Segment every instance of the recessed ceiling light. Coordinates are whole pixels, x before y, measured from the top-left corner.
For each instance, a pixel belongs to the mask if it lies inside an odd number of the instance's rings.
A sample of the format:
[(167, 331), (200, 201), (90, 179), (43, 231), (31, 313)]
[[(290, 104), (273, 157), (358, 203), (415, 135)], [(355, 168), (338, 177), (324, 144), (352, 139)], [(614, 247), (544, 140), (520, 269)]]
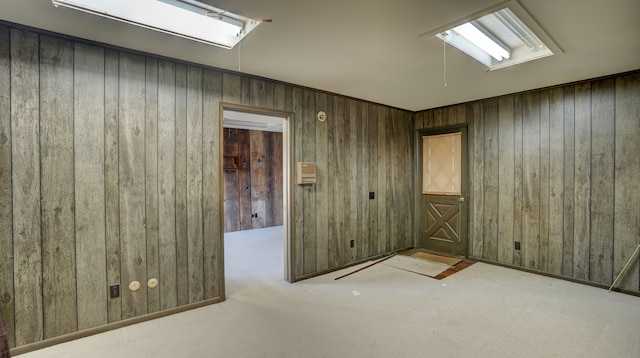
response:
[(55, 0), (51, 0), (56, 7), (60, 5), (100, 16), (200, 42), (224, 48), (231, 49), (249, 33), (262, 22), (231, 13), (194, 0)]
[(560, 49), (517, 1), (509, 1), (472, 15), (441, 28), (424, 34), (438, 37), (485, 65), (491, 70), (498, 69), (553, 55), (561, 53)]

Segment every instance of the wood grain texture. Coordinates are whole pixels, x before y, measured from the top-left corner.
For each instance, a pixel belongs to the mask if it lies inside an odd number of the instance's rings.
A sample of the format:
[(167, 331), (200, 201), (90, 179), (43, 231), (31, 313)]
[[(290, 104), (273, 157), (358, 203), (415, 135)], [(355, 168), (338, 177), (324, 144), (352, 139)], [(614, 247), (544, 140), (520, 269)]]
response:
[(499, 130), (498, 101), (494, 99), (483, 102), (484, 134), (484, 176), (483, 183), (484, 187), (483, 230), (484, 236), (483, 245), (484, 243), (483, 255), (491, 260), (498, 260), (498, 228), (499, 190), (498, 192), (499, 179), (498, 175), (499, 169)]
[(534, 269), (539, 269), (540, 207), (540, 109), (539, 105), (541, 96), (536, 92), (523, 94), (523, 196), (522, 247), (522, 266)]
[(203, 235), (202, 195), (202, 169), (203, 165), (202, 158), (203, 143), (202, 132), (203, 121), (202, 112), (202, 69), (194, 66), (188, 66), (187, 71), (187, 186), (187, 223), (189, 294), (189, 303), (198, 302), (204, 300)]
[(472, 153), (470, 162), (472, 167), (471, 190), (471, 219), (470, 223), (471, 231), (470, 239), (471, 243), (471, 248), (470, 253), (472, 256), (483, 257), (484, 253), (484, 169), (484, 121), (481, 103), (477, 102), (474, 106), (473, 111), (473, 120), (471, 123), (471, 131)]
[(175, 179), (176, 201), (175, 205), (176, 215), (176, 259), (177, 301), (178, 307), (189, 303), (189, 290), (188, 286), (189, 280), (188, 266), (187, 213), (187, 70), (185, 65), (180, 64), (176, 64), (175, 75), (176, 106), (175, 111), (176, 115), (175, 122)]
[(251, 167), (252, 169), (251, 158), (250, 131), (244, 130), (240, 130), (238, 133), (239, 149), (239, 169), (238, 173), (239, 189), (240, 230), (248, 230), (253, 228), (251, 181)]
[[(358, 157), (361, 152), (360, 147), (358, 124), (362, 123), (361, 116), (361, 104), (354, 100), (347, 100), (349, 124), (347, 130), (350, 136), (347, 151), (349, 154), (349, 160), (350, 164), (349, 169), (349, 206), (347, 216), (347, 230), (345, 242), (347, 249), (349, 262), (355, 262), (358, 258), (359, 247), (362, 241), (359, 236), (360, 224), (362, 220), (359, 211), (360, 206), (359, 202), (363, 201), (364, 197), (359, 195), (359, 183), (361, 183)], [(349, 241), (354, 239), (354, 245), (352, 248)]]
[[(293, 194), (294, 198), (293, 211), (293, 220), (294, 232), (291, 239), (291, 244), (295, 253), (292, 264), (292, 269), (294, 278), (301, 277), (304, 273), (304, 228), (305, 224), (304, 217), (304, 187), (301, 185), (294, 185)], [(292, 89), (292, 105), (293, 113), (296, 113), (293, 119), (295, 121), (293, 142), (294, 148), (294, 162), (304, 161), (303, 140), (303, 129), (307, 122), (303, 116), (307, 113), (304, 109), (304, 93), (302, 89), (296, 87)], [(293, 171), (291, 180), (296, 181), (295, 171)]]
[(614, 174), (615, 152), (615, 103), (614, 80), (609, 79), (592, 83), (591, 120), (592, 129), (591, 144), (591, 190), (590, 213), (589, 280), (610, 286), (613, 281), (614, 216), (615, 179)]
[[(522, 244), (523, 238), (523, 194), (524, 190), (523, 181), (524, 177), (523, 166), (523, 136), (525, 135), (523, 131), (523, 104), (522, 95), (515, 95), (514, 98), (514, 182), (514, 230), (513, 234), (514, 248), (516, 243)], [(513, 258), (513, 264), (518, 266), (522, 265), (522, 249), (514, 251)]]
[(563, 237), (563, 258), (562, 271), (563, 275), (573, 277), (574, 235), (574, 190), (575, 184), (574, 180), (575, 176), (575, 139), (574, 135), (575, 117), (574, 113), (575, 97), (575, 90), (574, 86), (568, 86), (564, 88), (564, 191), (564, 208)]
[(39, 79), (38, 63), (39, 51), (37, 34), (23, 30), (11, 29), (11, 115), (12, 149), (13, 215), (14, 286), (15, 318), (15, 344), (18, 346), (42, 340), (44, 335), (42, 318), (43, 308), (42, 297), (38, 293), (42, 292), (42, 249), (41, 245), (40, 164), (39, 142), (40, 138), (39, 121)]
[(177, 279), (176, 272), (177, 268), (176, 255), (176, 127), (176, 67), (173, 62), (165, 61), (159, 61), (158, 88), (158, 194), (158, 236), (159, 273), (160, 308), (164, 310), (177, 307)]
[(146, 262), (146, 242), (140, 239), (146, 237), (145, 224), (145, 173), (144, 169), (145, 157), (145, 57), (126, 53), (120, 53), (119, 118), (119, 170), (120, 196), (121, 274), (125, 288), (121, 290), (122, 300), (122, 318), (129, 318), (134, 317), (147, 313), (147, 292), (142, 285), (140, 290), (132, 291), (126, 289), (130, 282), (138, 281), (144, 286), (147, 277)]
[(251, 170), (250, 168), (251, 187), (250, 191), (251, 195), (251, 211), (254, 216), (251, 223), (251, 228), (265, 228), (266, 204), (268, 200), (267, 193), (266, 163), (265, 140), (265, 133), (260, 131), (249, 131), (250, 143), (250, 160)]
[[(121, 277), (120, 226), (119, 191), (119, 116), (118, 112), (119, 94), (119, 51), (106, 49), (105, 54), (105, 61), (104, 65), (105, 77), (104, 83), (105, 93), (104, 98), (105, 102), (104, 125), (105, 144), (104, 151), (105, 209), (105, 229), (106, 269), (107, 281), (109, 285), (121, 283)], [(109, 298), (107, 305), (108, 322), (115, 322), (122, 319), (122, 297)]]
[[(302, 189), (302, 193), (297, 197), (302, 199), (303, 203), (302, 213), (305, 219), (301, 232), (303, 264), (303, 274), (309, 274), (317, 272), (317, 263), (318, 241), (317, 224), (315, 219), (317, 214), (316, 205), (316, 187), (313, 185), (298, 186)], [(301, 141), (302, 150), (300, 161), (307, 162), (317, 162), (316, 152), (316, 107), (315, 93), (309, 90), (302, 90), (302, 132), (299, 137)], [(328, 179), (323, 177), (323, 172), (317, 167), (317, 180)]]
[(370, 218), (370, 205), (369, 194), (370, 188), (369, 184), (370, 172), (370, 167), (369, 163), (371, 159), (369, 150), (369, 130), (370, 126), (369, 113), (369, 104), (362, 102), (361, 109), (361, 122), (358, 134), (358, 139), (360, 150), (359, 157), (358, 155), (360, 173), (359, 212), (360, 216), (359, 225), (360, 235), (357, 244), (359, 248), (358, 258), (361, 259), (369, 256), (371, 239), (369, 222)]
[[(619, 273), (640, 242), (640, 182), (637, 177), (640, 170), (640, 140), (640, 104), (638, 100), (640, 96), (640, 73), (615, 79), (616, 110), (615, 115), (615, 179), (614, 256), (614, 267), (613, 272), (616, 277)], [(625, 273), (618, 282), (617, 287), (635, 291), (640, 291), (640, 260), (636, 259), (634, 263), (628, 267)]]
[(43, 36), (40, 42), (40, 116), (41, 189), (43, 284), (44, 337), (47, 338), (77, 331), (76, 286), (76, 260), (74, 228), (74, 161), (73, 100), (73, 46), (71, 42)]
[(562, 272), (563, 258), (562, 254), (563, 250), (563, 225), (564, 213), (563, 209), (564, 191), (564, 130), (563, 115), (564, 111), (563, 92), (561, 88), (550, 89), (549, 130), (549, 159), (550, 163), (549, 174), (549, 216), (549, 249), (548, 272), (560, 275)]
[[(159, 238), (158, 179), (158, 97), (159, 65), (157, 59), (146, 57), (145, 94), (145, 216), (146, 238), (147, 279), (159, 279)], [(142, 285), (147, 289), (147, 304), (149, 313), (160, 311), (160, 293), (157, 287), (153, 288), (147, 287), (146, 283)]]
[(0, 24), (0, 313), (4, 319), (7, 333), (7, 342), (10, 347), (15, 346), (15, 317), (13, 239), (12, 231), (13, 227), (12, 172), (11, 165), (12, 161), (11, 154), (12, 146), (11, 123), (11, 62), (10, 29)]
[(368, 245), (369, 249), (367, 256), (372, 256), (379, 252), (379, 246), (375, 234), (379, 232), (378, 222), (379, 218), (378, 214), (380, 190), (378, 184), (379, 157), (378, 148), (378, 124), (379, 118), (377, 105), (370, 104), (368, 109), (369, 129), (368, 147), (369, 157), (369, 177), (368, 181), (369, 187), (369, 191), (374, 193), (375, 199), (369, 199), (369, 218), (368, 223), (369, 237), (369, 241)]
[(589, 275), (590, 216), (591, 170), (591, 84), (588, 83), (576, 85), (575, 106), (575, 176), (574, 199), (574, 221), (581, 224), (574, 226), (573, 273), (573, 277), (584, 279), (588, 279)]
[(222, 97), (222, 73), (205, 69), (203, 73), (203, 159), (203, 181), (202, 185), (203, 195), (202, 201), (203, 207), (203, 235), (204, 241), (203, 245), (204, 295), (205, 300), (223, 296), (223, 253), (223, 243), (224, 237), (220, 235), (221, 230), (220, 225), (223, 213), (220, 208), (220, 202), (224, 199), (219, 185), (221, 176), (220, 169), (220, 118), (219, 104)]
[(75, 194), (76, 219), (75, 234), (78, 286), (78, 329), (84, 329), (94, 327), (107, 323), (107, 282), (106, 273), (105, 220), (104, 143), (104, 68), (104, 52), (102, 48), (75, 43), (74, 56), (74, 132), (75, 154), (74, 160), (76, 189)]
[(550, 251), (549, 250), (549, 212), (550, 200), (549, 196), (550, 190), (550, 160), (549, 156), (550, 150), (550, 135), (549, 131), (550, 127), (549, 98), (549, 91), (545, 90), (540, 91), (540, 178), (539, 207), (540, 216), (539, 233), (538, 270), (548, 271)]
[(388, 158), (389, 153), (386, 132), (386, 125), (388, 113), (388, 109), (380, 105), (376, 106), (377, 112), (377, 132), (375, 137), (377, 138), (377, 158), (376, 162), (377, 186), (376, 200), (377, 206), (377, 253), (381, 253), (388, 252), (390, 247), (389, 242), (388, 232), (387, 199), (388, 195), (387, 176), (388, 172), (387, 168), (389, 159)]
[(497, 236), (497, 261), (510, 264), (513, 262), (514, 199), (515, 195), (514, 190), (514, 168), (515, 164), (514, 159), (515, 152), (514, 129), (514, 100), (513, 96), (502, 97), (498, 102), (498, 119), (497, 123), (498, 129), (498, 156), (497, 154), (498, 166), (497, 172), (498, 180), (498, 203)]
[(330, 233), (329, 229), (330, 221), (334, 221), (335, 210), (329, 211), (329, 206), (333, 208), (332, 204), (334, 199), (329, 191), (330, 186), (329, 183), (335, 180), (331, 161), (334, 157), (329, 157), (329, 153), (333, 153), (333, 147), (330, 147), (329, 138), (333, 138), (335, 134), (335, 125), (337, 120), (332, 101), (323, 93), (317, 93), (315, 96), (315, 107), (318, 111), (323, 110), (327, 115), (327, 121), (323, 122), (315, 121), (315, 156), (317, 176), (316, 184), (313, 186), (315, 190), (316, 228), (316, 267), (317, 271), (323, 271), (329, 268), (330, 248)]

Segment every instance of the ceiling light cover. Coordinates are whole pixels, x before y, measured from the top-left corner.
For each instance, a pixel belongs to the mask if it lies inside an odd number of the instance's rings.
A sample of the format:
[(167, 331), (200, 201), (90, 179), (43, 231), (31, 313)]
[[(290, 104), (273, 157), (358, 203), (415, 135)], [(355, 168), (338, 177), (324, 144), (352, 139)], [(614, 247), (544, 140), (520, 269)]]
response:
[[(502, 68), (553, 55), (561, 51), (518, 3), (514, 1), (503, 7), (491, 12), (455, 24), (443, 30), (439, 30), (435, 35), (485, 65), (491, 70)], [(521, 16), (527, 20), (526, 25)]]
[(260, 24), (259, 21), (230, 13), (193, 0), (55, 0), (51, 0), (56, 7), (60, 5), (93, 14), (173, 35), (208, 44), (229, 49), (234, 47), (243, 37)]

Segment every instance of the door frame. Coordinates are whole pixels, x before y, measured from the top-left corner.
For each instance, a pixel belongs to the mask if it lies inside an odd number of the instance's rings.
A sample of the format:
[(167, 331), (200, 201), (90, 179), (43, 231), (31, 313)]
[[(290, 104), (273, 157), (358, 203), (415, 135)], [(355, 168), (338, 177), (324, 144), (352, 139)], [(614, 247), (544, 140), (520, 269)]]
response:
[(422, 144), (422, 137), (426, 136), (453, 133), (458, 132), (462, 133), (462, 153), (461, 161), (462, 165), (461, 188), (461, 198), (462, 196), (467, 204), (463, 206), (466, 222), (461, 225), (466, 225), (466, 235), (460, 239), (463, 241), (464, 253), (465, 258), (469, 256), (469, 251), (470, 215), (470, 202), (469, 189), (470, 179), (469, 156), (469, 124), (458, 124), (434, 128), (417, 129), (415, 133), (415, 144), (416, 170), (414, 174), (415, 182), (415, 194), (414, 227), (414, 247), (418, 247), (422, 226), (421, 208), (423, 163), (422, 156), (423, 151)]
[(291, 283), (294, 279), (292, 271), (295, 253), (293, 239), (295, 237), (294, 232), (293, 210), (294, 200), (293, 174), (292, 170), (294, 157), (294, 116), (292, 112), (268, 108), (221, 101), (219, 105), (218, 164), (219, 179), (218, 188), (220, 194), (218, 202), (220, 215), (219, 221), (220, 251), (219, 269), (221, 280), (221, 298), (225, 298), (224, 244), (224, 178), (223, 174), (224, 138), (224, 111), (228, 110), (279, 117), (283, 118), (283, 209), (284, 249), (284, 280)]

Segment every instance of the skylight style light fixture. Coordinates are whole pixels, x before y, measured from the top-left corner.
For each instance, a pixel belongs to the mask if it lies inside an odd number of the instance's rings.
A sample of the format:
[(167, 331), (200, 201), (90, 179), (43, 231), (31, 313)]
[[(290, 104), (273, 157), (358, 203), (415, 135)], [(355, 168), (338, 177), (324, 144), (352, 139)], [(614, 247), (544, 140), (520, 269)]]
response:
[(232, 48), (262, 22), (231, 13), (194, 0), (51, 0), (55, 7), (59, 5), (149, 29), (228, 49)]
[(517, 1), (512, 0), (500, 4), (440, 28), (420, 35), (436, 36), (470, 56), (488, 67), (490, 71), (561, 53), (561, 50)]

